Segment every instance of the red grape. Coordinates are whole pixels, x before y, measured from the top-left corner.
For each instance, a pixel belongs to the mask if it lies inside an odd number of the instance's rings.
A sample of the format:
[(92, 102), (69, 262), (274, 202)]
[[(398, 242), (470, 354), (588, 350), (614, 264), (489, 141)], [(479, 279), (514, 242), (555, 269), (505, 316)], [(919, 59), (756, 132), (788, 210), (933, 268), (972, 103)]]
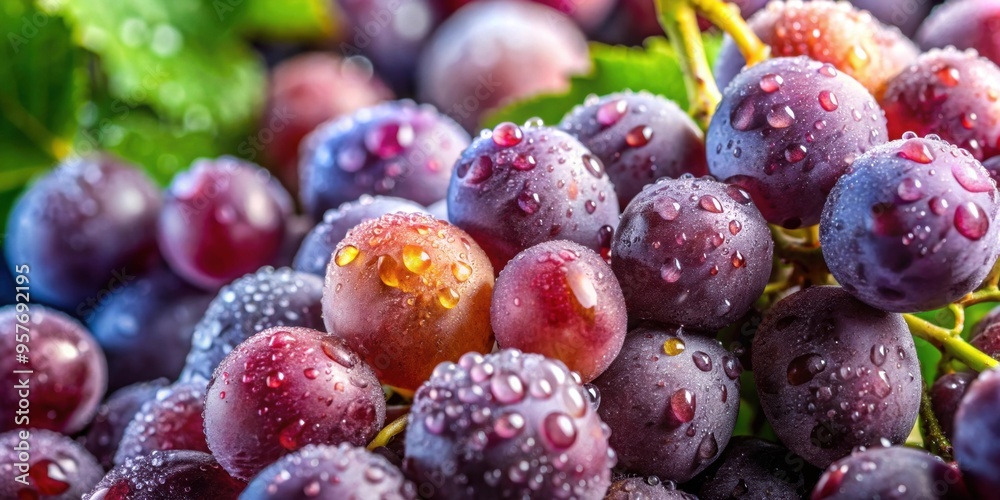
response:
[(852, 500), (862, 498), (901, 500), (917, 498), (932, 499), (961, 499), (970, 498), (960, 474), (941, 459), (922, 450), (901, 446), (856, 449), (851, 455), (833, 463), (821, 477), (812, 494), (812, 500)]
[(114, 457), (126, 428), (147, 401), (155, 399), (158, 391), (166, 387), (169, 383), (165, 378), (139, 383), (124, 387), (112, 393), (100, 407), (91, 424), (83, 441), (84, 446), (97, 458), (100, 464), (106, 468), (111, 468), (114, 464)]
[(103, 470), (93, 456), (69, 437), (46, 430), (21, 428), (0, 434), (0, 498), (15, 500), (77, 500), (91, 489), (103, 477)]
[(996, 0), (954, 0), (946, 2), (938, 8), (925, 20), (916, 34), (915, 39), (923, 50), (953, 46), (959, 50), (974, 49), (981, 55), (1000, 65), (1000, 42), (995, 35), (1000, 28), (1000, 3)]
[(167, 451), (155, 451), (149, 455), (131, 459), (111, 470), (89, 494), (83, 494), (83, 500), (166, 500), (195, 499), (236, 500), (246, 484), (230, 476), (211, 455), (203, 452), (187, 450)]
[(158, 390), (153, 398), (146, 401), (128, 424), (123, 433), (114, 457), (114, 464), (121, 465), (131, 459), (149, 454), (154, 451), (182, 450), (209, 451), (205, 436), (203, 419), (205, 391), (204, 386), (197, 382), (182, 382)]

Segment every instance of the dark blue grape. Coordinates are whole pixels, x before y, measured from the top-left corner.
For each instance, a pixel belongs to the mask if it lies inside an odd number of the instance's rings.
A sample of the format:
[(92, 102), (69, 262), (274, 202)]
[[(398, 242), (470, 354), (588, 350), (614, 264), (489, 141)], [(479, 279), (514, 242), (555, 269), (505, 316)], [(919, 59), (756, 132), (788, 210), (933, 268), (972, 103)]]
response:
[(162, 204), (160, 191), (146, 175), (133, 166), (113, 157), (102, 155), (70, 158), (31, 186), (15, 204), (9, 218), (5, 240), (7, 263), (11, 266), (30, 266), (30, 292), (33, 302), (44, 302), (67, 310), (85, 312), (88, 298), (93, 307), (100, 291), (118, 286), (153, 267), (160, 262), (155, 237), (156, 218)]
[(107, 357), (109, 378), (108, 390), (112, 391), (134, 383), (162, 377), (176, 379), (180, 374), (191, 346), (191, 339), (195, 326), (208, 308), (212, 295), (189, 285), (170, 272), (165, 270), (140, 279), (116, 291), (106, 300), (102, 301), (88, 319), (88, 325)]
[(301, 181), (300, 198), (306, 212), (318, 221), (327, 210), (357, 199), (364, 194), (393, 196), (428, 204), (442, 199), (447, 191), (452, 168), (456, 160), (469, 143), (469, 135), (452, 120), (428, 105), (418, 105), (408, 100), (401, 100), (359, 110), (353, 114), (323, 124), (303, 140), (300, 170)]
[(21, 428), (0, 434), (0, 498), (15, 500), (77, 500), (94, 487), (105, 473), (94, 457), (69, 437), (50, 431), (38, 429)]
[(338, 446), (322, 445), (309, 445), (280, 459), (263, 470), (250, 481), (239, 500), (291, 500), (365, 498), (384, 500), (417, 500), (416, 487), (404, 477), (400, 470), (383, 457), (372, 452), (344, 443)]
[(139, 383), (124, 387), (112, 393), (100, 407), (91, 424), (83, 441), (84, 446), (96, 457), (101, 465), (109, 469), (114, 466), (114, 457), (126, 428), (147, 401), (155, 399), (159, 390), (165, 388), (169, 383), (165, 378)]
[(748, 310), (767, 285), (772, 265), (773, 244), (767, 224), (745, 190), (707, 178), (685, 176), (679, 179), (661, 179), (641, 192), (628, 206), (622, 216), (612, 244), (612, 267), (622, 287), (630, 320), (651, 320), (671, 324), (679, 324), (697, 330), (715, 330), (735, 321)]
[(295, 257), (294, 268), (298, 271), (314, 274), (322, 277), (326, 275), (327, 267), (338, 243), (346, 236), (347, 232), (362, 222), (378, 218), (388, 213), (402, 212), (411, 213), (426, 212), (425, 208), (408, 200), (386, 196), (373, 196), (364, 195), (357, 200), (342, 204), (336, 209), (327, 210), (322, 221), (313, 228), (305, 238)]
[(649, 326), (630, 331), (620, 353), (608, 370), (593, 382), (601, 394), (599, 414), (611, 429), (610, 444), (619, 455), (619, 465), (632, 472), (681, 482), (688, 481), (716, 460), (729, 441), (735, 427), (740, 398), (739, 376), (742, 370), (738, 361), (713, 338), (672, 327)]
[(819, 481), (812, 493), (812, 500), (851, 500), (864, 498), (889, 500), (928, 499), (953, 499), (957, 500), (969, 498), (965, 485), (959, 472), (939, 458), (924, 451), (902, 446), (861, 448), (830, 465)]
[(523, 497), (601, 499), (608, 487), (616, 456), (607, 443), (609, 431), (592, 407), (578, 377), (558, 361), (510, 349), (484, 356), (474, 353), (465, 354), (456, 364), (448, 362), (438, 365), (430, 379), (417, 391), (407, 427), (405, 469), (418, 485), (420, 496), (444, 499)]
[(953, 443), (955, 458), (971, 490), (983, 498), (993, 498), (1000, 489), (1000, 420), (1000, 414), (997, 410), (1000, 405), (1000, 368), (982, 372), (977, 379), (971, 383), (955, 415)]
[(662, 481), (654, 475), (647, 477), (635, 477), (617, 480), (612, 484), (607, 493), (604, 500), (697, 500), (698, 497), (677, 489), (675, 484), (671, 481)]
[(209, 451), (205, 436), (203, 413), (205, 409), (204, 400), (206, 393), (203, 383), (197, 382), (180, 382), (156, 391), (154, 397), (144, 402), (125, 428), (114, 457), (114, 465), (122, 465), (131, 459), (149, 454), (154, 451), (183, 450)]
[(181, 376), (181, 380), (209, 379), (217, 365), (238, 345), (256, 333), (275, 326), (298, 326), (323, 329), (322, 308), (323, 280), (313, 275), (294, 271), (288, 268), (276, 269), (267, 267), (245, 276), (222, 288), (195, 329), (190, 350)]
[(449, 220), (470, 234), (489, 256), (495, 271), (499, 272), (513, 256), (532, 245), (556, 239), (573, 241), (606, 256), (619, 213), (617, 196), (600, 160), (572, 136), (558, 129), (541, 126), (521, 127), (506, 121), (477, 138), (458, 160), (448, 193)]
[(959, 405), (969, 386), (976, 376), (973, 372), (955, 372), (943, 375), (935, 381), (930, 390), (930, 394), (933, 411), (946, 437), (952, 439), (954, 435), (954, 421)]
[(997, 189), (985, 169), (965, 151), (931, 136), (921, 139), (911, 134), (868, 151), (856, 159), (851, 172), (844, 175), (832, 190), (822, 215), (820, 233), (823, 255), (832, 274), (844, 288), (866, 303), (887, 311), (906, 312), (929, 310), (942, 307), (970, 292), (982, 282), (1000, 251), (1000, 231), (994, 222), (1000, 212)]
[(729, 445), (717, 461), (696, 481), (701, 483), (698, 492), (698, 498), (705, 500), (749, 499), (780, 499), (795, 500), (807, 497), (818, 479), (820, 471), (781, 445), (750, 437), (733, 437)]
[(916, 421), (921, 395), (920, 369), (913, 340), (901, 315), (880, 311), (860, 302), (842, 288), (825, 286), (804, 289), (783, 299), (769, 310), (759, 328), (753, 343), (753, 371), (763, 411), (783, 444), (813, 465), (823, 467), (849, 454), (854, 447), (878, 444), (883, 438), (892, 443), (903, 443)]
[(246, 485), (228, 474), (211, 455), (203, 452), (187, 450), (155, 451), (149, 455), (137, 457), (115, 467), (99, 482), (89, 494), (83, 494), (83, 500), (168, 500), (191, 499), (236, 500)]
[(675, 178), (687, 173), (699, 176), (707, 174), (703, 134), (687, 114), (674, 103), (662, 97), (645, 92), (633, 93), (629, 91), (590, 99), (575, 108), (563, 118), (560, 128), (570, 133), (602, 161), (615, 190), (622, 211), (643, 187), (661, 177)]
[(886, 120), (871, 94), (857, 81), (830, 65), (800, 56), (767, 60), (741, 72), (726, 89), (709, 127), (706, 142), (710, 172), (718, 178), (746, 189), (767, 221), (790, 229), (818, 224), (825, 199), (836, 182), (849, 168), (858, 155), (887, 140)]

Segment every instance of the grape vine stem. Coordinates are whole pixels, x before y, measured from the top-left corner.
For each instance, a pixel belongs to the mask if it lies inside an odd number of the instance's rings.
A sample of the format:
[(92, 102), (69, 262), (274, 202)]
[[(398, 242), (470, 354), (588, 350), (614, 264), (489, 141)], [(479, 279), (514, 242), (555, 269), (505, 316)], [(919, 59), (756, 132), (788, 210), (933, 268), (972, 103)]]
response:
[(928, 385), (923, 382), (919, 412), (921, 424), (921, 429), (924, 440), (925, 447), (931, 452), (941, 457), (946, 461), (951, 461), (953, 448), (947, 438), (946, 438), (939, 422), (933, 411)]
[(394, 437), (404, 431), (408, 423), (408, 418), (409, 414), (404, 414), (392, 422), (386, 425), (375, 437), (366, 448), (370, 451), (382, 446), (386, 446)]
[(972, 346), (961, 337), (965, 321), (965, 312), (963, 304), (949, 304), (948, 308), (955, 317), (955, 322), (953, 328), (949, 329), (941, 327), (912, 314), (903, 314), (904, 319), (912, 334), (927, 341), (961, 361), (974, 370), (981, 372), (998, 366), (998, 362), (986, 354)]

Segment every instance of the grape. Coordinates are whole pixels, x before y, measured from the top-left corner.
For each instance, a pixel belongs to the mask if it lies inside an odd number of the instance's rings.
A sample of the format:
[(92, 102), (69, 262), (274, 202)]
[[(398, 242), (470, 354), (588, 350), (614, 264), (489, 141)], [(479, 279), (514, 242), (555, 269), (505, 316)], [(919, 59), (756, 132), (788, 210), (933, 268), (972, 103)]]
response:
[(103, 477), (103, 470), (94, 457), (70, 438), (47, 430), (22, 428), (0, 434), (0, 498), (22, 500), (74, 500), (90, 490)]
[(619, 480), (613, 483), (605, 496), (605, 500), (698, 500), (695, 496), (676, 489), (676, 485), (672, 481), (662, 482), (655, 475), (646, 478), (634, 477)]
[(996, 182), (1000, 182), (1000, 156), (996, 156), (987, 159), (981, 162), (987, 171), (992, 179)]
[(1000, 42), (996, 38), (997, 23), (1000, 18), (1000, 2), (993, 0), (964, 0), (962, 1), (949, 1), (937, 8), (921, 25), (914, 38), (923, 50), (952, 46), (960, 50), (975, 49), (978, 53), (1000, 65)]
[(879, 101), (886, 114), (890, 137), (898, 138), (910, 130), (921, 136), (932, 133), (969, 151), (978, 160), (1000, 154), (1000, 105), (997, 101), (1000, 94), (1000, 68), (987, 59), (979, 57), (974, 51), (960, 52), (952, 48), (941, 50), (932, 50), (920, 56), (913, 65), (888, 82)]
[(293, 263), (295, 256), (308, 234), (316, 223), (310, 216), (301, 214), (289, 215), (285, 222), (286, 229), (280, 247), (277, 258), (272, 260), (270, 265), (274, 267), (291, 267)]
[(812, 500), (875, 498), (889, 500), (902, 500), (915, 498), (932, 499), (959, 499), (968, 498), (968, 493), (958, 471), (950, 467), (941, 459), (922, 450), (899, 446), (858, 449), (850, 455), (835, 462), (824, 473), (812, 494)]
[[(63, 313), (39, 305), (22, 303), (0, 309), (0, 352), (5, 353), (0, 359), (0, 386), (7, 389), (0, 392), (0, 407), (11, 412), (0, 421), (0, 433), (19, 427), (33, 427), (71, 434), (83, 429), (94, 415), (107, 386), (107, 371), (105, 358), (97, 343), (83, 325)], [(14, 370), (28, 370), (29, 374), (17, 374)], [(28, 351), (16, 346), (25, 345)]]
[(955, 458), (970, 488), (983, 498), (994, 497), (1000, 486), (1000, 447), (996, 446), (1000, 438), (1000, 414), (996, 411), (1000, 402), (1000, 369), (993, 369), (981, 373), (977, 379), (972, 382), (961, 401), (954, 422), (954, 434), (952, 440)]
[(967, 390), (969, 385), (975, 378), (975, 374), (970, 372), (955, 372), (943, 375), (935, 381), (930, 391), (933, 413), (938, 420), (946, 437), (953, 440), (954, 434), (954, 419), (960, 403)]
[(488, 133), (481, 134), (463, 154), (457, 163), (448, 194), (449, 221), (470, 234), (485, 250), (498, 273), (516, 253), (536, 244), (556, 239), (573, 241), (606, 256), (613, 231), (619, 217), (619, 205), (614, 189), (600, 160), (574, 138), (561, 130), (540, 126), (520, 127), (505, 121)]
[[(603, 42), (632, 45), (640, 45), (648, 38), (654, 36), (661, 36), (665, 33), (659, 23), (654, 0), (624, 0), (604, 24), (597, 34), (597, 39)], [(730, 0), (729, 4), (734, 4), (740, 9), (740, 13), (743, 18), (747, 18), (767, 4), (769, 0)], [(699, 17), (699, 24), (702, 30), (707, 30), (711, 24)]]
[(735, 426), (740, 398), (739, 376), (742, 371), (738, 361), (713, 338), (688, 332), (681, 328), (662, 326), (647, 326), (630, 331), (620, 353), (608, 370), (593, 382), (601, 393), (600, 415), (612, 431), (610, 443), (620, 456), (620, 465), (633, 472), (681, 482), (688, 481), (716, 460), (729, 441)]
[(793, 229), (818, 224), (825, 199), (839, 177), (847, 171), (857, 156), (887, 140), (886, 120), (871, 94), (855, 80), (831, 66), (799, 55), (799, 57), (770, 59), (740, 73), (727, 88), (710, 124), (706, 141), (710, 171), (714, 176), (746, 189), (768, 222)]
[(241, 344), (227, 356), (215, 371), (205, 399), (205, 432), (209, 447), (222, 466), (236, 478), (248, 479), (279, 458), (308, 444), (337, 444), (345, 442), (360, 446), (366, 445), (384, 425), (385, 403), (382, 389), (373, 371), (339, 340), (325, 333), (301, 327), (275, 327), (257, 334)]
[[(855, 8), (846, 2), (819, 0), (804, 3), (798, 0), (789, 0), (785, 2), (772, 2), (749, 19), (750, 28), (770, 47), (772, 57), (783, 57), (804, 55), (823, 63), (829, 63), (858, 81), (871, 93), (877, 95), (886, 82), (900, 72), (917, 57), (918, 51), (914, 44), (895, 28), (883, 25), (868, 13)], [(716, 61), (715, 74), (720, 88), (729, 84), (746, 63), (731, 38), (727, 37)]]
[(243, 482), (229, 476), (209, 453), (187, 450), (155, 451), (150, 455), (137, 457), (115, 467), (98, 483), (92, 492), (83, 495), (83, 500), (175, 500), (183, 498), (192, 499), (236, 500), (245, 486)]
[(173, 271), (189, 282), (207, 290), (213, 290), (244, 274), (271, 263), (278, 255), (285, 230), (285, 218), (292, 212), (291, 199), (281, 186), (259, 167), (231, 157), (222, 157), (214, 160), (197, 160), (189, 171), (179, 173), (168, 188), (166, 201), (159, 219), (158, 238), (160, 248)]
[(586, 248), (568, 241), (552, 241), (533, 246), (520, 253), (506, 266), (497, 279), (492, 302), (490, 318), (499, 346), (537, 353), (562, 361), (571, 370), (578, 373), (584, 382), (589, 382), (606, 370), (620, 350), (626, 334), (627, 322), (625, 302), (619, 285), (611, 269), (600, 256)]
[(427, 212), (440, 220), (448, 222), (448, 212), (447, 199), (443, 199), (428, 206), (426, 209)]
[(897, 27), (904, 36), (912, 38), (927, 16), (936, 2), (929, 0), (851, 0), (852, 4), (858, 9), (866, 10), (885, 25)]
[(970, 334), (971, 344), (988, 355), (996, 359), (1000, 359), (1000, 306), (992, 310), (977, 323)]
[(818, 479), (820, 471), (781, 445), (775, 444), (752, 437), (734, 437), (719, 459), (708, 469), (700, 480), (702, 483), (698, 492), (699, 498), (703, 500), (723, 500), (733, 498), (784, 499), (793, 500), (806, 498)]
[(94, 455), (102, 466), (109, 468), (113, 467), (114, 463), (113, 459), (126, 428), (147, 401), (155, 399), (158, 391), (166, 387), (168, 383), (167, 379), (162, 378), (139, 383), (124, 387), (111, 394), (108, 398), (99, 408), (90, 426), (83, 442), (86, 449)]
[(415, 75), (418, 57), (433, 32), (444, 17), (440, 0), (339, 0), (335, 3), (341, 10), (351, 30), (344, 33), (346, 40), (339, 44), (339, 48), (344, 54), (354, 56), (362, 53), (373, 62), (377, 72), (383, 76), (401, 93), (410, 93)]
[(483, 356), (473, 353), (463, 355), (457, 365), (449, 362), (440, 364), (432, 376), (416, 393), (407, 428), (405, 469), (418, 484), (420, 496), (447, 499), (484, 497), (495, 498), (558, 498), (601, 499), (610, 484), (610, 470), (615, 464), (615, 455), (607, 443), (608, 430), (592, 407), (578, 377), (559, 362), (537, 354), (523, 354), (514, 348)]
[(159, 190), (147, 176), (133, 166), (107, 154), (68, 159), (31, 186), (14, 205), (6, 229), (6, 255), (9, 266), (29, 266), (30, 292), (34, 300), (69, 310), (82, 311), (96, 303), (100, 290), (116, 287), (155, 266), (159, 260), (155, 239), (155, 221), (162, 204)]
[(266, 266), (253, 274), (249, 274), (222, 288), (195, 329), (192, 344), (181, 376), (181, 380), (209, 379), (218, 364), (238, 345), (256, 333), (277, 326), (295, 326), (318, 329), (323, 327), (322, 308), (323, 281), (315, 276), (285, 268), (276, 270)]
[(813, 465), (823, 467), (848, 454), (854, 447), (871, 445), (885, 438), (893, 443), (903, 443), (916, 421), (921, 396), (920, 369), (914, 344), (901, 315), (883, 312), (864, 304), (840, 287), (823, 286), (804, 289), (784, 298), (769, 310), (758, 330), (753, 345), (753, 372), (764, 413), (784, 445)]
[(424, 214), (389, 214), (356, 226), (338, 246), (327, 272), (323, 311), (327, 331), (342, 339), (370, 365), (383, 383), (413, 391), (428, 377), (439, 362), (455, 360), (468, 351), (488, 352), (495, 341), (490, 326), (489, 311), (494, 279), (493, 270), (486, 256), (469, 235), (454, 226)]
[(123, 433), (114, 457), (114, 465), (122, 465), (130, 459), (149, 454), (154, 451), (182, 450), (209, 451), (205, 436), (203, 412), (205, 408), (204, 399), (206, 392), (201, 383), (182, 382), (157, 390), (153, 398), (145, 401), (128, 424)]
[(476, 129), (487, 112), (511, 101), (543, 93), (557, 93), (568, 89), (570, 75), (585, 73), (590, 67), (586, 39), (574, 23), (555, 10), (533, 2), (473, 2), (458, 11), (439, 28), (422, 53), (418, 66), (417, 89), (420, 100), (437, 106), (468, 130)]
[(190, 349), (192, 332), (207, 308), (212, 296), (185, 283), (175, 275), (165, 270), (137, 280), (116, 291), (107, 299), (100, 303), (88, 321), (88, 325), (107, 358), (109, 378), (109, 392), (133, 383), (163, 377), (175, 380), (180, 374)]
[(445, 196), (453, 165), (463, 149), (469, 144), (469, 135), (452, 120), (428, 105), (418, 105), (408, 99), (363, 109), (320, 126), (303, 141), (300, 169), (301, 181), (300, 198), (306, 212), (319, 221), (327, 210), (357, 199), (364, 194), (394, 196), (425, 204), (437, 201)]
[(366, 72), (358, 65), (329, 53), (313, 52), (293, 57), (278, 64), (273, 70), (268, 91), (268, 101), (258, 134), (245, 147), (252, 153), (247, 157), (252, 160), (262, 150), (270, 161), (272, 169), (287, 189), (293, 193), (298, 190), (299, 144), (304, 137), (322, 123), (392, 98), (392, 92), (377, 78)]
[(662, 179), (643, 191), (632, 201), (623, 214), (612, 245), (612, 267), (622, 287), (630, 320), (647, 319), (670, 324), (680, 324), (696, 330), (714, 330), (733, 322), (743, 315), (764, 290), (771, 270), (773, 249), (769, 228), (745, 191), (707, 178), (684, 177), (675, 180)]
[(299, 271), (325, 277), (327, 267), (337, 244), (346, 236), (349, 230), (362, 222), (377, 218), (387, 213), (402, 212), (410, 213), (425, 212), (425, 208), (411, 201), (396, 197), (363, 195), (360, 199), (342, 204), (336, 209), (329, 210), (323, 215), (323, 220), (310, 231), (301, 245), (295, 258), (294, 268)]
[(377, 498), (381, 500), (416, 500), (416, 487), (404, 477), (401, 471), (381, 456), (344, 443), (338, 446), (320, 445), (309, 445), (273, 463), (253, 478), (241, 496), (240, 500), (306, 500), (312, 498), (338, 499), (343, 498)]
[(829, 196), (822, 215), (820, 229), (823, 256), (837, 282), (864, 302), (887, 311), (902, 312), (923, 311), (943, 307), (970, 292), (982, 282), (1000, 251), (1000, 232), (990, 221), (995, 220), (1000, 209), (997, 190), (983, 167), (965, 151), (932, 136), (922, 139), (908, 133), (903, 138), (872, 149), (856, 159), (850, 172), (840, 179)]
[(674, 103), (662, 97), (645, 92), (633, 93), (629, 91), (589, 99), (566, 115), (559, 127), (574, 136), (602, 162), (613, 185), (622, 211), (643, 187), (661, 177), (678, 177), (686, 172), (699, 176), (707, 174), (703, 134), (685, 112)]

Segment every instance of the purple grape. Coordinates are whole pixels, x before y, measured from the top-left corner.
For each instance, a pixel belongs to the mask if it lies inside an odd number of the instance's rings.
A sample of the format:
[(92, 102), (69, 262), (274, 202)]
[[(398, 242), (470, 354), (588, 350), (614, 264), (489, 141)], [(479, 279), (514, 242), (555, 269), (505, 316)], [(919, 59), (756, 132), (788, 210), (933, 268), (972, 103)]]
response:
[(997, 189), (984, 168), (965, 151), (932, 136), (922, 139), (908, 133), (903, 139), (874, 148), (856, 159), (851, 172), (844, 175), (831, 192), (823, 212), (820, 228), (823, 255), (832, 274), (843, 287), (864, 302), (887, 311), (903, 312), (922, 311), (943, 307), (975, 289), (985, 277), (1000, 251), (1000, 232), (992, 222), (1000, 212)]
[(951, 440), (954, 436), (954, 419), (960, 403), (970, 384), (977, 376), (971, 372), (955, 372), (943, 375), (935, 381), (930, 391), (933, 413), (938, 420), (945, 435)]
[(214, 290), (240, 276), (271, 263), (278, 257), (285, 230), (285, 220), (292, 212), (291, 198), (285, 190), (263, 170), (255, 165), (230, 157), (222, 157), (217, 159), (196, 161), (189, 171), (178, 173), (168, 189), (166, 202), (159, 219), (158, 239), (161, 250), (173, 271), (190, 283), (208, 290)]
[(521, 127), (505, 121), (488, 133), (484, 132), (462, 154), (456, 165), (448, 194), (449, 220), (470, 234), (489, 256), (495, 270), (499, 272), (513, 256), (532, 245), (556, 239), (573, 241), (605, 256), (620, 212), (617, 196), (600, 160), (574, 138), (561, 130), (542, 126)]
[(291, 215), (286, 220), (286, 228), (279, 251), (277, 258), (271, 261), (272, 267), (291, 267), (297, 252), (316, 223), (312, 218), (306, 215)]
[(865, 10), (886, 25), (897, 27), (904, 36), (912, 38), (935, 4), (941, 1), (923, 0), (849, 0), (856, 8)]
[(717, 177), (746, 189), (767, 221), (790, 229), (818, 224), (825, 199), (836, 182), (849, 168), (857, 156), (887, 140), (886, 120), (871, 95), (860, 83), (831, 65), (800, 57), (770, 59), (741, 72), (726, 89), (709, 127), (706, 142), (710, 172)]
[(753, 345), (753, 371), (763, 411), (784, 445), (816, 467), (824, 467), (849, 454), (854, 447), (876, 444), (885, 439), (892, 443), (903, 443), (916, 421), (921, 395), (920, 369), (913, 340), (901, 315), (881, 311), (864, 304), (840, 287), (823, 286), (804, 289), (784, 298), (769, 310), (758, 330)]
[(568, 241), (552, 241), (530, 247), (511, 260), (497, 278), (492, 300), (490, 319), (500, 348), (514, 348), (526, 352), (538, 353), (565, 363), (569, 369), (579, 374), (584, 382), (589, 382), (605, 371), (619, 353), (625, 337), (627, 325), (626, 305), (620, 287), (611, 269), (601, 257), (589, 249)]
[(1000, 3), (996, 0), (958, 0), (946, 2), (938, 8), (921, 24), (914, 39), (924, 51), (952, 46), (960, 50), (974, 49), (980, 54), (1000, 65), (1000, 40), (996, 38), (997, 23), (1000, 18)]
[(204, 387), (201, 383), (181, 382), (158, 390), (153, 398), (146, 401), (128, 424), (123, 433), (114, 457), (114, 465), (121, 465), (139, 456), (148, 455), (154, 451), (182, 450), (209, 451), (204, 430), (204, 399), (206, 392)]
[(593, 382), (601, 394), (600, 415), (611, 429), (610, 444), (619, 455), (620, 465), (632, 472), (681, 482), (688, 481), (716, 460), (729, 441), (735, 427), (740, 398), (739, 376), (742, 370), (738, 361), (713, 338), (691, 333), (675, 327), (649, 326), (630, 331), (620, 354), (608, 370)]
[(225, 469), (236, 478), (248, 479), (276, 460), (309, 444), (338, 444), (345, 442), (360, 446), (367, 444), (383, 426), (385, 415), (384, 395), (373, 370), (339, 340), (323, 332), (300, 327), (275, 327), (255, 335), (241, 344), (227, 356), (215, 371), (205, 399), (205, 431), (209, 448)]
[(166, 379), (161, 378), (151, 381), (138, 383), (121, 388), (111, 394), (108, 398), (99, 408), (90, 426), (83, 442), (86, 449), (94, 455), (102, 466), (109, 469), (114, 466), (114, 457), (126, 428), (147, 401), (155, 399), (158, 391), (166, 387), (169, 383)]
[(6, 230), (6, 257), (10, 266), (30, 266), (30, 292), (35, 302), (39, 301), (69, 310), (82, 311), (99, 300), (101, 291), (118, 286), (153, 267), (160, 261), (155, 240), (155, 222), (162, 203), (160, 191), (147, 176), (133, 166), (111, 156), (102, 155), (75, 157), (64, 162), (29, 188), (13, 207)]
[(993, 62), (981, 57), (973, 50), (960, 52), (951, 47), (943, 50), (934, 49), (923, 54), (909, 67), (887, 83), (878, 101), (885, 111), (890, 138), (897, 139), (909, 131), (921, 135), (934, 134), (968, 151), (978, 160), (1000, 154), (1000, 69)]
[(477, 129), (486, 113), (509, 102), (543, 93), (557, 93), (568, 89), (570, 76), (587, 72), (590, 67), (586, 38), (573, 22), (554, 9), (532, 2), (473, 2), (460, 9), (438, 29), (422, 53), (418, 66), (417, 95), (421, 101), (433, 104), (471, 131)]
[(978, 322), (972, 330), (970, 336), (970, 343), (975, 347), (995, 359), (1000, 359), (1000, 306), (992, 310)]
[(723, 184), (712, 179), (685, 176), (678, 179), (661, 179), (641, 192), (628, 206), (622, 216), (612, 244), (612, 267), (622, 287), (630, 320), (651, 320), (671, 324), (679, 324), (697, 330), (716, 330), (739, 319), (762, 293), (771, 273), (773, 245), (768, 226), (746, 192), (736, 186)]
[(469, 135), (452, 120), (428, 105), (418, 105), (407, 99), (367, 108), (322, 125), (304, 139), (301, 157), (300, 172), (301, 179), (300, 198), (306, 212), (319, 221), (328, 210), (366, 194), (400, 197), (425, 205), (445, 197), (453, 164), (469, 143)]
[(523, 497), (601, 499), (610, 484), (610, 469), (615, 465), (615, 454), (607, 444), (609, 430), (593, 409), (579, 378), (558, 361), (536, 354), (523, 354), (515, 349), (506, 349), (484, 356), (474, 353), (465, 354), (457, 364), (448, 362), (438, 365), (430, 379), (417, 391), (407, 426), (405, 469), (418, 485), (420, 496), (447, 499), (483, 497), (498, 498), (519, 498)]
[(425, 208), (411, 201), (396, 197), (363, 195), (357, 200), (345, 203), (336, 209), (329, 210), (323, 215), (323, 220), (309, 232), (298, 251), (293, 265), (297, 271), (313, 274), (322, 277), (326, 275), (327, 267), (338, 243), (346, 236), (348, 231), (360, 223), (380, 217), (388, 213), (402, 212), (409, 213), (421, 213), (426, 212)]
[(103, 477), (103, 470), (94, 457), (69, 437), (48, 430), (20, 428), (0, 434), (0, 498), (15, 500), (76, 500), (89, 491)]
[(605, 500), (698, 500), (698, 497), (676, 489), (676, 485), (671, 481), (662, 481), (654, 475), (645, 478), (635, 477), (617, 480), (613, 483), (605, 496)]
[(629, 92), (606, 95), (600, 98), (590, 98), (565, 116), (559, 127), (574, 136), (602, 161), (615, 190), (622, 210), (647, 185), (662, 177), (676, 178), (686, 173), (702, 176), (707, 174), (703, 134), (685, 112), (674, 103), (662, 97), (645, 92), (633, 93)]
[(265, 267), (253, 274), (249, 274), (222, 288), (195, 329), (181, 380), (209, 380), (216, 367), (235, 347), (256, 333), (277, 326), (295, 326), (323, 329), (322, 306), (323, 280), (311, 274), (297, 272), (287, 268), (276, 269)]
[(986, 169), (992, 179), (996, 182), (1000, 182), (1000, 156), (995, 156), (982, 161), (982, 166)]
[(280, 459), (263, 470), (251, 480), (247, 488), (240, 497), (241, 500), (306, 500), (314, 498), (330, 499), (353, 498), (377, 498), (381, 500), (417, 500), (416, 487), (404, 477), (401, 471), (380, 455), (344, 443), (338, 446), (322, 445), (309, 445)]
[(820, 471), (781, 445), (750, 437), (733, 437), (721, 456), (703, 475), (699, 480), (698, 498), (705, 500), (724, 500), (734, 498), (781, 499), (796, 500), (807, 497), (818, 479)]
[[(61, 312), (38, 305), (22, 303), (0, 309), (0, 352), (7, 354), (0, 358), (0, 386), (7, 389), (0, 392), (0, 407), (10, 412), (0, 422), (0, 433), (20, 427), (41, 428), (69, 434), (82, 430), (94, 415), (107, 387), (107, 365), (100, 347), (83, 325)], [(14, 373), (22, 370), (29, 373)]]
[(89, 494), (83, 494), (83, 500), (164, 500), (195, 499), (236, 500), (246, 485), (228, 474), (209, 453), (189, 450), (173, 450), (169, 451), (154, 451), (150, 455), (137, 457), (117, 466), (108, 473)]
[(950, 467), (941, 459), (922, 450), (901, 446), (890, 446), (856, 450), (850, 455), (835, 462), (824, 473), (812, 494), (812, 500), (850, 500), (864, 498), (891, 500), (905, 500), (917, 498), (930, 499), (969, 499), (965, 485), (958, 471)]
[(994, 497), (1000, 486), (1000, 412), (996, 412), (1000, 404), (1000, 369), (993, 369), (981, 373), (977, 379), (971, 383), (955, 415), (953, 443), (955, 458), (971, 490), (984, 498)]
[(180, 374), (191, 346), (191, 339), (195, 326), (207, 309), (213, 296), (187, 284), (170, 272), (165, 270), (136, 281), (115, 292), (106, 300), (100, 303), (88, 320), (88, 325), (107, 358), (109, 378), (109, 392), (134, 383), (162, 377), (176, 379)]

